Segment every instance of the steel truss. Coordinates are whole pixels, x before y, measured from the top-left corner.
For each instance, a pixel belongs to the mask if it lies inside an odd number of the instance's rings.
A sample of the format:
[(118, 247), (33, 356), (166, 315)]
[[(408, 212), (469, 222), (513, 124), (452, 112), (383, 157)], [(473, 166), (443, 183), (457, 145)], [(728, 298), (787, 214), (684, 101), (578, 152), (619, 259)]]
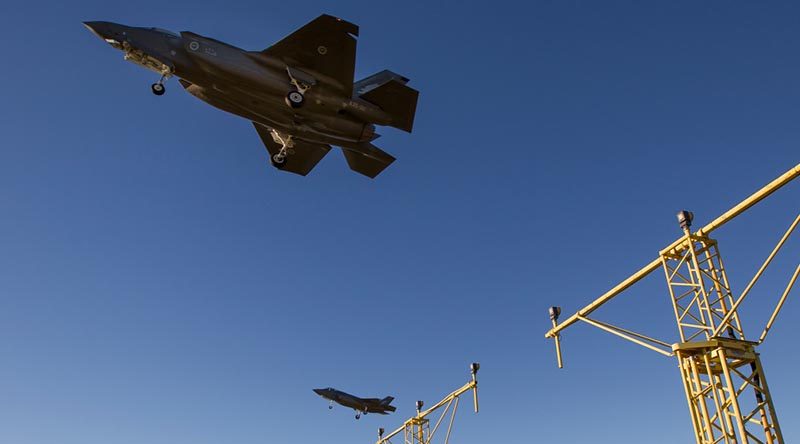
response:
[[(461, 395), (473, 391), (474, 412), (478, 413), (477, 378), (477, 373), (480, 367), (479, 363), (474, 363), (470, 366), (471, 372), (471, 381), (447, 396), (429, 409), (422, 411), (423, 401), (417, 401), (417, 414), (408, 420), (400, 427), (384, 437), (384, 428), (379, 429), (379, 438), (376, 444), (392, 444), (391, 439), (397, 437), (402, 433), (404, 444), (431, 444), (437, 432), (445, 419), (449, 417), (446, 433), (444, 439), (444, 444), (448, 444), (453, 427)], [(428, 417), (432, 416), (435, 412), (439, 412), (439, 416), (432, 428)]]
[[(731, 310), (736, 304), (716, 241), (706, 236), (692, 234), (687, 226), (685, 230), (685, 242), (676, 248), (661, 252), (661, 259), (676, 317), (681, 343), (673, 345), (673, 351), (677, 357), (697, 442), (703, 444), (753, 442), (771, 444), (784, 442), (782, 436), (764, 372), (755, 349), (757, 343), (746, 341), (737, 311)], [(715, 331), (725, 332), (728, 338), (713, 337)]]

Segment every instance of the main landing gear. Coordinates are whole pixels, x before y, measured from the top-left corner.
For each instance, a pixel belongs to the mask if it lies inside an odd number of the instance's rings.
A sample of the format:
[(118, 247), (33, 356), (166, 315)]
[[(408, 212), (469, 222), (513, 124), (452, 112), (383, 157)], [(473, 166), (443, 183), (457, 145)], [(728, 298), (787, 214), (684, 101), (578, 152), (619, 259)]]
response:
[(291, 69), (287, 68), (287, 72), (291, 84), (297, 89), (289, 92), (286, 96), (285, 99), (286, 104), (292, 108), (296, 109), (302, 107), (305, 102), (305, 93), (310, 87), (310, 85), (298, 79), (293, 75)]
[(293, 108), (300, 108), (304, 104), (305, 100), (304, 94), (299, 91), (292, 91), (287, 94), (285, 101), (288, 105)]
[(360, 411), (356, 411), (355, 418), (357, 420), (361, 418), (362, 414), (365, 415), (367, 415), (368, 411), (366, 410), (362, 411), (364, 412)]
[[(277, 130), (272, 130), (271, 134), (274, 141), (281, 146), (279, 151), (271, 156), (270, 159), (272, 165), (279, 169), (282, 169), (286, 163), (288, 155), (294, 154), (294, 143), (291, 135), (281, 135)], [(328, 408), (333, 408), (332, 403)]]

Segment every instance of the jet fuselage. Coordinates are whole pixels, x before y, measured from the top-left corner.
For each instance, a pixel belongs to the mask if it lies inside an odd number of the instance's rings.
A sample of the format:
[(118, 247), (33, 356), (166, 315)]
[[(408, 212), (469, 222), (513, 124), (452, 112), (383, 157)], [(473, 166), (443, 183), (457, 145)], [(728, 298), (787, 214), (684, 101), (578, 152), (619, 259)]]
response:
[(392, 397), (387, 397), (383, 399), (373, 398), (361, 398), (329, 387), (322, 389), (314, 389), (313, 391), (320, 396), (331, 401), (354, 410), (359, 413), (373, 413), (384, 414), (395, 411), (395, 407), (391, 406)]
[(284, 103), (285, 94), (294, 89), (289, 73), (290, 68), (282, 61), (257, 52), (246, 51), (228, 44), (190, 32), (175, 33), (155, 28), (131, 27), (108, 22), (86, 22), (89, 29), (114, 47), (125, 52), (127, 59), (166, 76), (177, 76), (190, 94), (217, 108), (308, 141), (345, 146), (371, 141), (376, 137), (374, 124), (386, 124), (390, 119), (381, 109), (361, 99), (343, 96), (327, 87), (328, 82), (320, 82), (305, 93), (305, 105), (300, 109), (293, 109)]

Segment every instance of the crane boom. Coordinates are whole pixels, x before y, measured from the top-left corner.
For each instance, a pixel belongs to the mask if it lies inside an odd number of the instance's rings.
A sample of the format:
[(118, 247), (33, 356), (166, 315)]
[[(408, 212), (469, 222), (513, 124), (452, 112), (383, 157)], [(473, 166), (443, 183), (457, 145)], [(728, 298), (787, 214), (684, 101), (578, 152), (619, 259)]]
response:
[[(747, 198), (697, 231), (697, 235), (706, 235), (719, 228), (787, 184), (800, 175), (800, 163)], [(662, 266), (662, 258), (657, 258), (595, 300), (562, 322), (551, 329), (545, 334), (545, 338), (553, 338), (566, 328), (579, 321), (581, 317), (585, 317), (648, 275)], [(682, 237), (671, 244), (663, 250), (671, 250), (679, 247), (686, 242), (686, 238)]]

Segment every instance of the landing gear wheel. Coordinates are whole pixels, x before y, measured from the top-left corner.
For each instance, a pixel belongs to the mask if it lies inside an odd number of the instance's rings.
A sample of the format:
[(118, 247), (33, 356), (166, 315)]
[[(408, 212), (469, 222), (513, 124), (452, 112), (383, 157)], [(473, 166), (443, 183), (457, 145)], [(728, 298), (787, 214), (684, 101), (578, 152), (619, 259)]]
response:
[[(271, 161), (272, 165), (279, 169), (283, 168), (284, 165), (285, 167), (286, 160), (286, 156), (280, 153), (278, 153), (271, 156)], [(331, 406), (330, 404), (329, 408), (333, 408), (332, 404)]]
[(355, 420), (356, 418), (357, 420), (361, 418), (361, 413), (357, 413), (355, 416)]
[(154, 94), (158, 96), (164, 95), (165, 91), (165, 86), (161, 83), (155, 83), (151, 85), (151, 89), (153, 93)]
[(329, 409), (333, 409), (333, 405), (329, 405), (328, 407)]
[(304, 96), (301, 92), (297, 91), (292, 91), (287, 94), (286, 99), (286, 104), (293, 108), (299, 108), (303, 105), (305, 100)]

